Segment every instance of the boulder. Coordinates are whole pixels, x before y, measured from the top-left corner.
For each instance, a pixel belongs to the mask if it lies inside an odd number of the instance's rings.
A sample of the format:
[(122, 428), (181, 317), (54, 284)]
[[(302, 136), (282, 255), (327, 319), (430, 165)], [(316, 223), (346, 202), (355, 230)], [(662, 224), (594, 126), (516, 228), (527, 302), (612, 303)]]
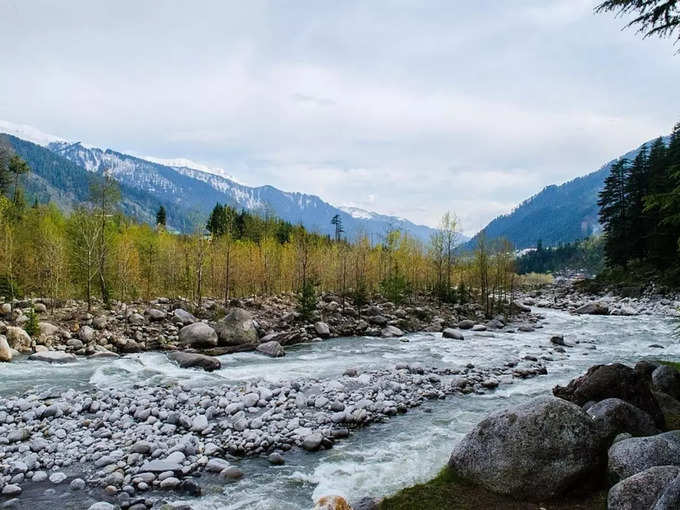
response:
[[(670, 484), (680, 476), (680, 468), (675, 466), (655, 466), (618, 482), (609, 490), (607, 505), (607, 510), (647, 510), (652, 509)], [(670, 509), (675, 507), (665, 507)]]
[(78, 360), (74, 354), (68, 353), (61, 351), (44, 351), (42, 352), (37, 352), (34, 354), (30, 355), (28, 359), (34, 361), (39, 361), (53, 363), (63, 363), (74, 362)]
[(464, 340), (464, 338), (463, 334), (456, 330), (452, 328), (447, 328), (443, 330), (442, 335), (443, 338), (447, 338), (460, 340)]
[(40, 334), (48, 337), (52, 337), (60, 335), (60, 330), (57, 326), (45, 321), (42, 321), (38, 323)]
[(605, 304), (601, 302), (592, 302), (581, 306), (574, 310), (574, 313), (578, 314), (593, 315), (609, 315), (609, 307)]
[(680, 429), (680, 401), (665, 393), (656, 391), (653, 393), (655, 398), (661, 409), (664, 419), (667, 430), (675, 430)]
[(12, 352), (5, 336), (0, 334), (0, 362), (10, 362), (12, 359)]
[(310, 451), (317, 451), (321, 447), (323, 440), (323, 436), (319, 433), (311, 433), (304, 438), (302, 444), (303, 449)]
[(625, 401), (650, 414), (658, 428), (663, 428), (664, 424), (663, 415), (656, 401), (644, 379), (637, 374), (632, 368), (621, 364), (613, 364), (609, 365), (597, 365), (590, 368), (585, 375), (572, 380), (566, 387), (556, 386), (553, 390), (553, 395), (575, 403), (580, 406), (590, 401), (598, 402), (608, 398), (617, 398)]
[(654, 421), (649, 414), (630, 404), (620, 399), (614, 398), (609, 398), (596, 403), (588, 408), (587, 412), (599, 427), (604, 435), (608, 440), (612, 440), (620, 433), (626, 432), (633, 436), (649, 436), (660, 432), (655, 425)]
[(339, 496), (331, 495), (333, 496), (324, 496), (317, 500), (315, 504), (314, 510), (352, 510), (352, 508), (349, 504), (343, 497)]
[(78, 336), (82, 342), (87, 343), (92, 342), (95, 338), (95, 331), (91, 326), (85, 325), (80, 328), (78, 332)]
[(680, 508), (680, 474), (667, 485), (651, 510), (675, 510)]
[(314, 323), (314, 328), (317, 334), (318, 335), (323, 338), (326, 338), (330, 336), (330, 329), (327, 323), (321, 321)]
[(220, 369), (222, 364), (218, 358), (197, 353), (193, 353), (177, 351), (174, 351), (167, 354), (168, 358), (178, 364), (182, 368), (199, 368), (209, 372)]
[(271, 357), (282, 357), (285, 355), (285, 351), (279, 342), (275, 341), (267, 341), (269, 342), (262, 343), (257, 346), (256, 350)]
[(179, 308), (172, 311), (175, 318), (185, 325), (192, 324), (198, 321), (198, 320), (195, 316), (183, 309)]
[(10, 347), (22, 353), (28, 353), (32, 352), (32, 342), (31, 338), (25, 330), (19, 327), (9, 326), (8, 325), (6, 333), (6, 338)]
[(609, 449), (608, 471), (611, 479), (615, 481), (627, 478), (654, 466), (680, 466), (680, 431), (672, 431), (654, 436), (631, 438), (614, 443)]
[(669, 395), (676, 399), (680, 398), (680, 372), (673, 367), (666, 365), (661, 365), (652, 372), (652, 381), (656, 389)]
[(385, 338), (389, 338), (398, 337), (404, 336), (404, 332), (400, 329), (395, 326), (389, 325), (388, 325), (381, 330), (381, 336)]
[(462, 320), (457, 325), (459, 329), (471, 329), (475, 326), (475, 322), (471, 320)]
[(523, 404), (493, 413), (479, 423), (455, 448), (449, 461), (449, 466), (460, 476), (495, 492), (520, 499), (537, 500), (554, 498), (580, 483), (596, 477), (604, 464), (604, 444), (596, 426), (591, 418), (580, 407), (559, 398), (545, 396), (533, 399)]
[(179, 339), (182, 344), (194, 347), (215, 347), (218, 343), (218, 336), (215, 330), (207, 324), (202, 322), (197, 322), (183, 327), (179, 333)]
[(217, 322), (215, 327), (219, 340), (219, 345), (230, 346), (235, 346), (251, 344), (256, 344), (258, 341), (258, 334), (253, 321), (252, 315), (244, 309), (238, 308), (233, 308), (224, 318)]
[(165, 319), (167, 315), (165, 311), (155, 308), (150, 308), (146, 310), (146, 313), (151, 321), (161, 321)]

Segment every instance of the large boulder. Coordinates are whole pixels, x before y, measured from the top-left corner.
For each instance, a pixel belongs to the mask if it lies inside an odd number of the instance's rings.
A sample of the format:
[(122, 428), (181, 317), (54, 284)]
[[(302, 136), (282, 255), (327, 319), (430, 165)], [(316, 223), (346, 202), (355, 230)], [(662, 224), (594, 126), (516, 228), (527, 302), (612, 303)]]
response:
[(443, 338), (447, 338), (459, 340), (464, 340), (464, 335), (458, 331), (452, 328), (447, 328), (443, 330), (442, 335)]
[(610, 448), (608, 454), (608, 469), (610, 477), (613, 481), (624, 479), (634, 475), (654, 466), (680, 466), (680, 431), (672, 431), (657, 435), (645, 437), (630, 438), (614, 443)]
[(655, 425), (654, 421), (649, 414), (630, 404), (620, 399), (614, 398), (610, 398), (601, 401), (589, 407), (586, 411), (600, 428), (604, 436), (609, 440), (613, 440), (615, 436), (621, 433), (628, 433), (634, 436), (647, 436), (656, 434), (660, 432)]
[(272, 341), (265, 342), (258, 345), (256, 350), (271, 357), (283, 357), (285, 354), (285, 350), (278, 341)]
[(197, 322), (183, 327), (179, 333), (179, 339), (182, 344), (194, 347), (214, 347), (218, 345), (218, 336), (215, 330), (207, 324), (202, 322)]
[(176, 319), (185, 325), (191, 324), (197, 322), (198, 320), (194, 315), (184, 309), (178, 308), (173, 311), (173, 315), (175, 319)]
[(590, 401), (598, 402), (608, 398), (617, 398), (625, 401), (648, 413), (654, 420), (657, 427), (663, 428), (664, 422), (663, 415), (654, 397), (644, 379), (631, 368), (622, 364), (613, 364), (609, 365), (597, 365), (590, 368), (585, 375), (572, 380), (566, 387), (556, 386), (553, 390), (553, 395), (575, 403), (580, 406)]
[(591, 302), (593, 303), (588, 303), (575, 309), (574, 313), (578, 314), (595, 315), (609, 315), (609, 307), (605, 304), (601, 302)]
[(677, 399), (680, 398), (680, 372), (673, 367), (665, 365), (661, 365), (652, 372), (652, 381), (656, 389), (665, 393)]
[(323, 338), (326, 338), (330, 336), (330, 329), (327, 323), (320, 321), (319, 321), (314, 324), (314, 328), (316, 332), (316, 334)]
[[(651, 510), (662, 497), (673, 481), (677, 480), (680, 473), (680, 468), (675, 466), (655, 466), (634, 475), (619, 482), (610, 489), (608, 496), (607, 510)], [(668, 506), (667, 509), (676, 508)]]
[(385, 338), (401, 337), (404, 336), (404, 332), (396, 326), (388, 325), (381, 330), (381, 336)]
[(78, 360), (74, 354), (68, 353), (61, 351), (43, 351), (41, 352), (37, 352), (29, 356), (29, 360), (36, 361), (40, 361), (52, 363), (65, 363), (74, 362)]
[(535, 500), (548, 499), (563, 493), (582, 481), (591, 479), (600, 472), (604, 464), (604, 448), (603, 441), (593, 420), (579, 407), (562, 399), (546, 396), (533, 399), (523, 404), (493, 413), (479, 423), (455, 448), (448, 464), (460, 476), (495, 492), (521, 499)]
[(9, 326), (8, 325), (6, 333), (6, 338), (10, 347), (22, 353), (32, 353), (32, 342), (31, 338), (25, 330), (19, 327)]
[(0, 334), (0, 362), (10, 362), (12, 359), (12, 352), (5, 336)]
[(655, 504), (652, 508), (652, 510), (677, 510), (680, 506), (680, 474), (666, 486), (664, 490), (658, 498)]
[(665, 423), (667, 430), (676, 430), (680, 429), (680, 401), (665, 393), (656, 391), (653, 394), (663, 414)]
[(230, 346), (235, 346), (251, 344), (257, 344), (258, 340), (258, 334), (254, 324), (252, 315), (244, 309), (238, 308), (233, 308), (224, 318), (217, 322), (215, 327), (219, 340), (219, 345)]
[(167, 354), (167, 357), (178, 364), (182, 368), (200, 368), (206, 371), (210, 372), (221, 368), (221, 363), (218, 358), (197, 353), (191, 353), (178, 351), (174, 351)]
[(38, 323), (40, 333), (41, 337), (43, 335), (46, 337), (54, 337), (60, 335), (60, 330), (57, 326), (45, 321), (42, 321)]

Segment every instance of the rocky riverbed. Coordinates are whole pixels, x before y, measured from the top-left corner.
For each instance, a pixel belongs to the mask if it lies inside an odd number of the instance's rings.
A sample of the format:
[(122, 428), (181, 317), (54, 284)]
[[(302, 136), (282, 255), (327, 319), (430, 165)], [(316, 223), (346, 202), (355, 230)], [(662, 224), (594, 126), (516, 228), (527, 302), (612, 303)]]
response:
[[(289, 346), (285, 358), (270, 358), (254, 351), (216, 356), (221, 367), (212, 372), (180, 367), (163, 353), (124, 354), (119, 358), (93, 358), (60, 365), (18, 357), (2, 366), (4, 400), (0, 406), (0, 429), (6, 441), (0, 440), (0, 464), (3, 501), (19, 508), (41, 508), (58, 499), (78, 509), (100, 500), (127, 507), (156, 504), (162, 500), (181, 501), (195, 508), (306, 508), (317, 496), (339, 492), (350, 498), (360, 495), (381, 496), (428, 477), (442, 463), (447, 445), (472, 426), (476, 415), (506, 399), (524, 399), (555, 380), (562, 381), (592, 361), (626, 359), (646, 352), (650, 355), (676, 354), (677, 347), (667, 341), (670, 325), (650, 315), (643, 318), (577, 316), (545, 310), (545, 318), (527, 315), (516, 325), (451, 330), (464, 339), (447, 338), (438, 332), (410, 334), (401, 339), (367, 337), (340, 338)], [(400, 454), (412, 456), (418, 450), (414, 469), (402, 472)]]

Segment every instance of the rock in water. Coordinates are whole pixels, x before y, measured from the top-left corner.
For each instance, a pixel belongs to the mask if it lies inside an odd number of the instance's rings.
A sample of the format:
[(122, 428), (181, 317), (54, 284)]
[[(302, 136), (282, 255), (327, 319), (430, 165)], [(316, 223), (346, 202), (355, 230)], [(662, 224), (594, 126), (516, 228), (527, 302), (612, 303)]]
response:
[(618, 398), (625, 401), (646, 412), (652, 416), (657, 427), (663, 428), (664, 422), (663, 415), (656, 401), (644, 379), (631, 368), (621, 364), (613, 364), (609, 365), (597, 365), (590, 368), (585, 375), (572, 380), (566, 387), (556, 386), (553, 390), (553, 395), (575, 403), (580, 406), (590, 401), (598, 402), (608, 398)]
[(179, 339), (182, 344), (194, 347), (215, 347), (218, 343), (218, 336), (215, 330), (207, 324), (201, 322), (197, 322), (183, 327), (179, 333)]
[(588, 415), (580, 407), (561, 399), (546, 396), (533, 399), (523, 404), (494, 413), (483, 420), (462, 440), (452, 453), (449, 464), (459, 475), (492, 491), (521, 499), (535, 500), (546, 499), (560, 495), (578, 483), (599, 472), (604, 464), (604, 444), (596, 426)]
[(224, 318), (217, 322), (216, 329), (219, 340), (219, 345), (232, 346), (255, 344), (258, 342), (258, 334), (253, 321), (252, 315), (244, 309), (238, 308), (234, 308)]
[(19, 327), (7, 326), (6, 337), (7, 341), (10, 347), (22, 353), (28, 353), (32, 352), (31, 346), (32, 342), (31, 338), (25, 330)]
[(258, 345), (256, 350), (271, 357), (284, 357), (285, 353), (284, 349), (279, 342), (275, 341), (270, 341)]
[(464, 335), (454, 329), (450, 328), (446, 328), (442, 333), (443, 338), (448, 338), (460, 340), (464, 340)]
[(385, 338), (387, 338), (400, 337), (404, 335), (404, 332), (400, 329), (394, 326), (390, 325), (387, 326), (381, 330), (381, 336)]
[[(666, 489), (680, 474), (680, 468), (673, 466), (655, 466), (621, 481), (612, 487), (609, 492), (607, 506), (608, 510), (629, 510), (652, 509), (659, 499)], [(676, 507), (663, 507), (669, 510)]]
[(599, 302), (593, 302), (584, 305), (573, 311), (577, 314), (596, 315), (609, 315), (609, 309), (607, 305), (603, 303)]
[(12, 353), (9, 345), (5, 336), (0, 335), (0, 362), (10, 362), (12, 359)]
[(182, 368), (200, 368), (206, 371), (211, 372), (221, 368), (221, 363), (218, 358), (201, 354), (176, 351), (168, 353), (167, 355), (169, 359), (177, 363)]
[(330, 329), (327, 323), (319, 321), (314, 324), (314, 327), (317, 334), (318, 335), (323, 338), (326, 338), (330, 336)]
[(352, 508), (346, 500), (342, 496), (325, 496), (321, 498), (317, 501), (313, 510), (352, 510)]
[(41, 352), (37, 352), (29, 356), (29, 360), (46, 362), (53, 363), (65, 363), (78, 361), (77, 360), (76, 356), (73, 354), (60, 351), (45, 351)]
[(608, 454), (608, 469), (611, 480), (618, 480), (627, 478), (654, 466), (680, 466), (680, 431), (671, 431), (659, 435), (626, 439), (615, 443), (610, 448)]

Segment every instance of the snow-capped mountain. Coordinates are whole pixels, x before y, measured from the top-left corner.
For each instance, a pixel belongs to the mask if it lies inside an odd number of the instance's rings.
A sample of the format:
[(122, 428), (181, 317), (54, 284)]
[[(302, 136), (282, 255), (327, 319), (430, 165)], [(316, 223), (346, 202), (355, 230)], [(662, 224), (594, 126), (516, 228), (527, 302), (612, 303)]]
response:
[[(234, 207), (264, 214), (269, 213), (323, 234), (332, 234), (335, 227), (329, 223), (333, 216), (340, 215), (346, 235), (351, 238), (362, 233), (368, 234), (377, 242), (390, 228), (399, 228), (424, 241), (429, 239), (432, 229), (401, 218), (379, 214), (354, 208), (338, 208), (313, 195), (295, 192), (286, 192), (270, 186), (253, 187), (244, 185), (229, 177), (226, 171), (209, 167), (184, 159), (167, 160), (149, 157), (141, 157), (70, 141), (57, 136), (45, 134), (34, 128), (0, 122), (0, 132), (16, 136), (15, 145), (21, 145), (21, 151), (16, 148), (32, 167), (41, 168), (36, 176), (50, 181), (49, 186), (41, 181), (44, 196), (52, 197), (59, 193), (59, 181), (50, 180), (50, 171), (55, 172), (57, 166), (62, 173), (67, 167), (73, 174), (73, 169), (62, 162), (66, 161), (91, 173), (112, 175), (129, 195), (135, 194), (135, 200), (130, 199), (128, 210), (137, 211), (137, 216), (146, 221), (153, 217), (152, 204), (162, 204), (173, 213), (169, 218), (177, 230), (185, 230), (203, 222), (216, 203), (228, 204)], [(50, 168), (42, 164), (47, 158), (37, 147), (50, 151), (52, 155)]]

